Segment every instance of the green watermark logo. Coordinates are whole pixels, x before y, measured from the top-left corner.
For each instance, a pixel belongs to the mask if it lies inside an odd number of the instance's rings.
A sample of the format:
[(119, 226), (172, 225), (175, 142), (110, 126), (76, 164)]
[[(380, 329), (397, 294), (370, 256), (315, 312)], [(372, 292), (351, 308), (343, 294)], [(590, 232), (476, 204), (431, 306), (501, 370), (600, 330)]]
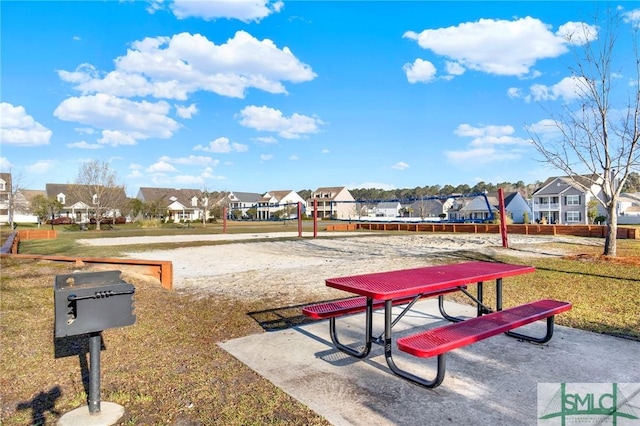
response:
[(590, 424), (621, 426), (631, 425), (640, 426), (640, 383), (540, 383), (538, 387), (538, 423), (540, 426)]

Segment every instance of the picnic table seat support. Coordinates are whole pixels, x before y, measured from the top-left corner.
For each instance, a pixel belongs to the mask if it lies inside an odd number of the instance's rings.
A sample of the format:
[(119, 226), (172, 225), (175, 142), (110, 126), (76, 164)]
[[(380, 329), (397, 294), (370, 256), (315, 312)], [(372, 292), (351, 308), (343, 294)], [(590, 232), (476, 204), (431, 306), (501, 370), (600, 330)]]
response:
[[(340, 300), (315, 304), (307, 306), (302, 310), (303, 314), (316, 319), (329, 319), (329, 327), (330, 337), (332, 342), (336, 348), (356, 358), (363, 358), (367, 357), (371, 349), (372, 343), (384, 345), (384, 333), (375, 338), (372, 333), (372, 328), (373, 311), (385, 307), (385, 301), (369, 299), (365, 297), (360, 296)], [(356, 348), (342, 343), (339, 338), (336, 327), (336, 319), (345, 315), (358, 313), (365, 312), (365, 319), (364, 344)], [(421, 298), (438, 296), (440, 299), (445, 294), (467, 288), (465, 285), (457, 288), (405, 297), (388, 301), (394, 306), (407, 305), (392, 323), (391, 327), (396, 324), (405, 313)]]
[[(476, 304), (477, 308), (477, 316), (481, 316), (484, 314), (494, 311), (488, 306), (483, 303), (483, 282), (477, 282), (477, 297), (472, 295), (464, 286), (459, 289)], [(444, 299), (441, 294), (438, 298), (438, 305), (439, 311), (442, 317), (451, 322), (459, 322), (465, 320), (465, 318), (461, 317), (452, 316), (447, 313), (444, 307)], [(502, 279), (498, 278), (497, 280), (497, 286), (501, 286)]]
[[(428, 330), (412, 335), (397, 339), (396, 344), (398, 349), (418, 357), (437, 357), (436, 376), (431, 380), (420, 377), (398, 367), (394, 362), (391, 351), (391, 330), (386, 330), (385, 347), (385, 358), (390, 369), (396, 374), (422, 386), (429, 388), (435, 388), (441, 384), (445, 376), (445, 357), (447, 352), (502, 333), (528, 341), (539, 343), (544, 343), (550, 340), (553, 334), (554, 322), (555, 315), (571, 309), (571, 303), (552, 300), (540, 300), (511, 308), (493, 312), (485, 315)], [(546, 318), (546, 335), (540, 338), (536, 338), (513, 332), (511, 330), (534, 322)]]

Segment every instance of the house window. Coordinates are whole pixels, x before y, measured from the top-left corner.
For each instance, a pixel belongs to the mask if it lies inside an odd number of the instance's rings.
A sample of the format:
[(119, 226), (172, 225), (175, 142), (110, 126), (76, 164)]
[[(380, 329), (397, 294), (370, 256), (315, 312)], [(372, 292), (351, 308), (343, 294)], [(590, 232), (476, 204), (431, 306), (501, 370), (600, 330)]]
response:
[(56, 198), (58, 199), (56, 200), (63, 205), (67, 204), (65, 202), (65, 195), (61, 193), (62, 194), (58, 194)]
[(580, 205), (580, 196), (578, 195), (567, 195), (565, 198), (565, 205)]
[(0, 180), (0, 191), (6, 191), (6, 182), (2, 180)]
[(191, 205), (194, 207), (196, 207), (198, 204), (198, 198), (194, 196), (191, 201)]
[(566, 212), (566, 221), (569, 222), (580, 222), (581, 220), (581, 212)]
[(97, 205), (98, 203), (98, 198), (97, 194), (94, 194), (92, 197), (92, 203)]

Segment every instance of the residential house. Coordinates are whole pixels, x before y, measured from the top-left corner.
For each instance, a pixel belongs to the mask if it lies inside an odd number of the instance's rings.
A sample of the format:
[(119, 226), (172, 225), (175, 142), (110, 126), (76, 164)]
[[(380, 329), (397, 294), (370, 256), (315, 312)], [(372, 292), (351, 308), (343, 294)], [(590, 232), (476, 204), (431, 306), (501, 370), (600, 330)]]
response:
[(467, 200), (457, 199), (456, 220), (459, 221), (480, 222), (490, 220), (497, 216), (499, 212), (499, 204), (497, 196), (495, 197), (484, 194)]
[(0, 224), (7, 224), (11, 222), (10, 214), (11, 206), (12, 189), (11, 180), (11, 173), (0, 173)]
[(43, 190), (31, 190), (25, 189), (23, 190), (17, 190), (15, 194), (13, 218), (15, 223), (38, 223), (39, 219), (34, 213), (31, 208), (31, 200), (38, 195), (46, 197), (46, 192)]
[(380, 217), (395, 218), (400, 216), (400, 211), (402, 207), (401, 203), (397, 201), (385, 201), (379, 202), (376, 206), (376, 217)]
[(290, 190), (282, 190), (278, 191), (270, 191), (264, 194), (259, 201), (257, 207), (257, 220), (268, 220), (272, 219), (276, 216), (276, 212), (280, 212), (283, 214), (279, 217), (289, 219), (297, 218), (298, 210), (298, 203), (301, 203), (301, 212), (303, 215), (306, 211), (306, 202), (301, 198), (297, 192)]
[(249, 216), (247, 212), (251, 209), (257, 209), (258, 204), (262, 199), (262, 195), (258, 193), (242, 192), (237, 192), (233, 191), (226, 194), (226, 195), (218, 204), (225, 206), (228, 208), (227, 216), (234, 217), (233, 211), (238, 211), (237, 216), (245, 218)]
[(404, 208), (407, 216), (419, 218), (422, 220), (428, 220), (432, 221), (437, 220), (447, 220), (449, 211), (454, 203), (454, 198), (449, 198), (445, 199), (441, 198), (427, 198), (415, 201)]
[[(589, 201), (601, 196), (602, 191), (599, 186), (591, 184), (592, 180), (582, 176), (575, 177), (579, 183), (566, 176), (548, 178), (532, 195), (532, 206), (533, 220), (539, 223), (562, 224), (589, 224), (588, 211)], [(605, 215), (604, 210), (598, 203), (598, 215)]]
[(640, 193), (621, 193), (617, 203), (618, 224), (640, 224)]
[(213, 201), (203, 191), (194, 189), (184, 189), (141, 187), (136, 197), (143, 202), (153, 206), (156, 211), (154, 215), (159, 215), (164, 221), (185, 222), (194, 222), (210, 219), (210, 210), (213, 205)]
[[(498, 219), (499, 215), (499, 210), (500, 204), (498, 194), (485, 194), (476, 196), (470, 199), (462, 197), (456, 198), (448, 211), (448, 220), (464, 222), (464, 221), (475, 222), (479, 222)], [(524, 223), (525, 215), (525, 211), (530, 220), (532, 213), (529, 205), (520, 192), (511, 192), (509, 193), (504, 193), (504, 202), (506, 215), (515, 223)]]
[[(89, 185), (63, 184), (47, 183), (45, 192), (47, 197), (56, 199), (63, 207), (57, 212), (53, 212), (54, 217), (69, 217), (78, 223), (87, 222), (98, 215), (102, 217), (116, 217), (121, 215), (121, 210), (127, 202), (127, 197), (123, 187), (105, 188), (101, 188), (101, 194), (94, 193), (86, 199), (80, 199), (81, 195), (78, 192), (89, 193), (88, 191), (78, 191), (73, 187), (80, 187), (87, 188)], [(102, 200), (98, 199), (102, 196)]]
[(350, 219), (358, 217), (358, 211), (355, 200), (346, 187), (323, 187), (317, 189), (312, 193), (310, 198), (307, 203), (309, 214), (312, 215), (317, 204), (317, 219)]

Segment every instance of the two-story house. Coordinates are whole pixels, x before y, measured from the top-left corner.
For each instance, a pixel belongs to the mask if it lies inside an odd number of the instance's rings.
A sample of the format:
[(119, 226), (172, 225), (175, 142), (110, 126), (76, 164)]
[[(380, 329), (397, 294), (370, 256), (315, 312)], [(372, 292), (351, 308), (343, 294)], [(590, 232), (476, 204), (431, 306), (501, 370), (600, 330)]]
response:
[(10, 216), (12, 191), (11, 188), (11, 173), (0, 173), (0, 224), (8, 224), (11, 220)]
[[(592, 180), (579, 176), (572, 179), (566, 176), (548, 178), (532, 195), (532, 208), (533, 220), (539, 223), (558, 224), (589, 224), (588, 214), (589, 202), (602, 193), (601, 187), (591, 184)], [(598, 204), (598, 215), (605, 214), (600, 204)], [(581, 183), (579, 185), (575, 180)]]
[(156, 211), (154, 215), (159, 215), (164, 221), (185, 222), (193, 222), (197, 221), (208, 220), (210, 216), (210, 210), (214, 202), (209, 195), (200, 190), (194, 189), (179, 189), (167, 188), (141, 187), (136, 198), (149, 205), (154, 207)]
[(234, 211), (238, 211), (238, 217), (248, 217), (248, 212), (251, 208), (257, 210), (258, 204), (262, 199), (262, 195), (258, 193), (232, 191), (227, 193), (223, 199), (218, 204), (229, 208), (227, 213), (229, 217), (234, 217)]
[(301, 212), (303, 215), (306, 211), (306, 202), (298, 193), (292, 190), (278, 190), (274, 191), (270, 191), (264, 194), (259, 201), (257, 207), (257, 220), (268, 220), (275, 217), (276, 212), (281, 212), (281, 217), (287, 219), (297, 218), (298, 204), (299, 202), (301, 205)]
[(309, 214), (313, 215), (314, 206), (317, 205), (317, 219), (340, 219), (344, 220), (357, 217), (357, 210), (355, 200), (346, 187), (323, 187), (317, 189), (312, 193), (310, 198), (307, 203)]
[(401, 203), (397, 201), (382, 201), (377, 204), (375, 209), (376, 217), (396, 218), (396, 217), (400, 216), (400, 211), (402, 207)]
[(57, 212), (53, 212), (55, 217), (69, 217), (78, 223), (86, 222), (97, 216), (104, 217), (117, 217), (125, 206), (128, 199), (125, 192), (124, 187), (115, 187), (111, 188), (103, 187), (99, 187), (97, 192), (91, 190), (88, 185), (66, 184), (47, 183), (45, 191), (48, 198), (56, 199), (63, 207)]

